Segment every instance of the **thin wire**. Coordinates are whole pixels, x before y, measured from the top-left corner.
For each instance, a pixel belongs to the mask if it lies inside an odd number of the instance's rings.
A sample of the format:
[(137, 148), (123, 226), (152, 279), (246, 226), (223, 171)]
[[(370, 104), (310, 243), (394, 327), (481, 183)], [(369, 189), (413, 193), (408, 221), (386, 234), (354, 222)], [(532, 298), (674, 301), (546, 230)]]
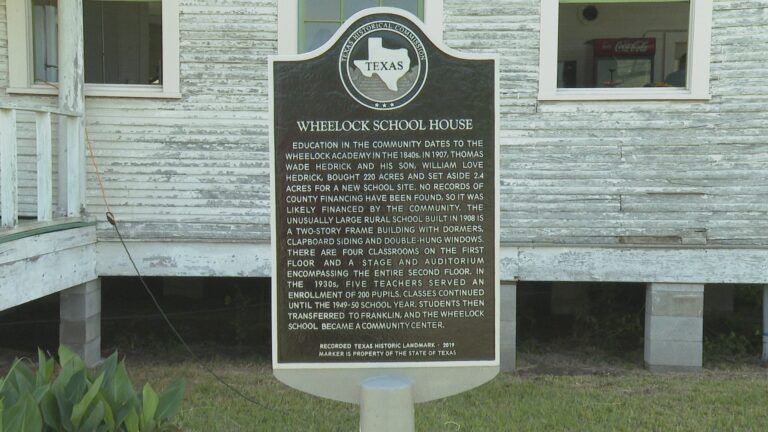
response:
[(185, 340), (172, 323), (149, 288), (138, 268), (120, 232), (113, 214), (107, 211), (106, 216), (108, 221), (113, 226), (118, 237), (142, 285), (164, 320), (175, 336), (190, 355), (201, 367), (223, 385), (245, 400), (266, 409), (288, 414), (284, 412), (273, 408), (261, 402), (246, 395), (225, 381), (214, 371), (210, 368), (194, 353)]
[(105, 214), (107, 220), (113, 227), (125, 252), (143, 287), (151, 299), (159, 313), (174, 335), (197, 364), (213, 377), (222, 385), (243, 399), (265, 410), (277, 413), (294, 418), (308, 425), (310, 424), (306, 419), (300, 416), (295, 416), (288, 412), (268, 405), (245, 394), (228, 383), (209, 367), (196, 355), (170, 320), (168, 316), (162, 308), (154, 295), (149, 288), (143, 276), (137, 266), (126, 244), (118, 227), (117, 221), (107, 202), (105, 190), (95, 158), (87, 128), (84, 128), (86, 141), (89, 149), (90, 157), (91, 161), (96, 173), (103, 201), (107, 210)]
[[(108, 214), (112, 214), (111, 209), (108, 203), (106, 196), (104, 184), (101, 176), (99, 168), (96, 162), (92, 144), (90, 138), (89, 133), (87, 128), (84, 128), (85, 134), (85, 139), (88, 149), (91, 161), (93, 166), (95, 170), (95, 174), (98, 182), (101, 193), (102, 199)], [(116, 226), (114, 223), (110, 222), (111, 223)]]

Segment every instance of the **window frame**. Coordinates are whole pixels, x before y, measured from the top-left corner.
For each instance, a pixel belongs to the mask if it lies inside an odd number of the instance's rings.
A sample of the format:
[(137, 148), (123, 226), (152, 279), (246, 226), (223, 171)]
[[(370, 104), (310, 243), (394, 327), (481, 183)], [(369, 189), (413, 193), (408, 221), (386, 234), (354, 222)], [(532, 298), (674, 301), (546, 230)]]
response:
[[(162, 0), (163, 83), (159, 85), (107, 84), (85, 83), (85, 96), (101, 97), (166, 98), (180, 98), (180, 67), (179, 48), (180, 42), (179, 19), (179, 0)], [(31, 0), (8, 0), (6, 5), (8, 41), (8, 74), (9, 78), (7, 94), (58, 95), (58, 90), (52, 84), (34, 83), (32, 5)]]
[(539, 78), (538, 101), (558, 101), (623, 100), (710, 100), (710, 63), (712, 8), (712, 0), (690, 0), (688, 41), (687, 84), (685, 88), (654, 87), (626, 88), (557, 88), (557, 71), (559, 16), (560, 0), (541, 0), (540, 33)]
[[(278, 54), (284, 55), (297, 54), (299, 46), (299, 40), (300, 0), (287, 0), (278, 2)], [(430, 38), (437, 41), (442, 41), (443, 29), (443, 0), (424, 0), (424, 24)]]

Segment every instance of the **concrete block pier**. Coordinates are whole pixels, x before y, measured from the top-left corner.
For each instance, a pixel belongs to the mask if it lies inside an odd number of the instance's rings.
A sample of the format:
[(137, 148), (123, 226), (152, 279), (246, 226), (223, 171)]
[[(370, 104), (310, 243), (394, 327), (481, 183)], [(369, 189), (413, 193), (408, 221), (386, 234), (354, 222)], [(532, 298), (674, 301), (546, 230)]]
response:
[(82, 357), (88, 367), (96, 366), (101, 360), (101, 287), (100, 278), (65, 290), (60, 292), (60, 342)]
[(699, 371), (702, 366), (704, 284), (649, 283), (646, 295), (644, 363), (650, 371)]
[(517, 284), (514, 282), (501, 282), (500, 291), (500, 351), (501, 371), (509, 372), (514, 370), (516, 366), (516, 334)]

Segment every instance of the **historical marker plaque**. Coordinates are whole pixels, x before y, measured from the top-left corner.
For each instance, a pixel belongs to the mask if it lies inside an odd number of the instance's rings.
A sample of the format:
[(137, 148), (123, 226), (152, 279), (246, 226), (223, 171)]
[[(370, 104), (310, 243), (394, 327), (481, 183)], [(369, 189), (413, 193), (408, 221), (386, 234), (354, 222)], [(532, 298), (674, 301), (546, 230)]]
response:
[(404, 366), (451, 364), (498, 365), (497, 270), (498, 250), (496, 60), (489, 57), (470, 57), (440, 50), (409, 17), (385, 8), (376, 13), (353, 17), (327, 45), (312, 54), (271, 59), (274, 272), (273, 277), (274, 368)]

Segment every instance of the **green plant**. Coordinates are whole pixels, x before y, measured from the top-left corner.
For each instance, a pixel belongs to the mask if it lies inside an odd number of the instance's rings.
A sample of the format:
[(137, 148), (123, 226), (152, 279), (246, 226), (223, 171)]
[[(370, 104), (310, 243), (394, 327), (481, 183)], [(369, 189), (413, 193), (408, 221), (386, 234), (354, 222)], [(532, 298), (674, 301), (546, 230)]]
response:
[(616, 351), (627, 351), (642, 345), (642, 339), (644, 335), (644, 309), (642, 309), (643, 302), (638, 300), (635, 295), (623, 295), (619, 290), (603, 289), (594, 289), (589, 292), (589, 306), (587, 310), (574, 316), (571, 337), (584, 343), (599, 345), (610, 348)]
[(704, 349), (705, 357), (715, 361), (721, 361), (725, 360), (732, 361), (748, 356), (753, 352), (753, 348), (748, 338), (732, 331), (727, 334), (719, 333), (712, 336), (705, 336), (704, 341)]
[(62, 345), (59, 349), (59, 374), (54, 374), (56, 364), (53, 358), (48, 358), (42, 351), (38, 350), (38, 367), (35, 372), (20, 359), (16, 359), (8, 373), (0, 382), (0, 432), (10, 431), (111, 432), (115, 431), (136, 432), (157, 432), (175, 430), (170, 420), (177, 414), (183, 395), (185, 383), (181, 380), (176, 381), (159, 396), (147, 382), (140, 396), (135, 392), (123, 362), (118, 362), (117, 353), (112, 354), (95, 373), (90, 373), (81, 358)]

